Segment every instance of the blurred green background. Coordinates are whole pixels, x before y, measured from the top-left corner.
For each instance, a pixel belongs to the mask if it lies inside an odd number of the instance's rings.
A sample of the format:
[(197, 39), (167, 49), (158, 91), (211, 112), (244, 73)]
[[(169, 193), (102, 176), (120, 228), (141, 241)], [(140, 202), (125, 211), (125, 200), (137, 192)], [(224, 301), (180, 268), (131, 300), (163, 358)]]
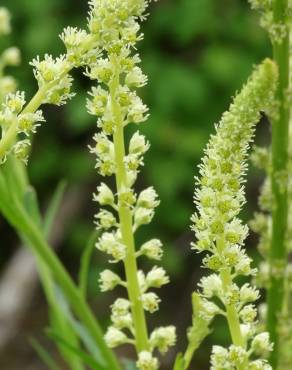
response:
[[(151, 112), (150, 120), (139, 127), (152, 143), (137, 185), (141, 189), (152, 184), (160, 194), (161, 204), (151, 225), (144, 228), (138, 235), (139, 240), (156, 236), (163, 241), (165, 248), (163, 264), (171, 276), (171, 284), (161, 290), (162, 302), (160, 312), (148, 318), (151, 326), (173, 322), (178, 326), (179, 342), (176, 349), (181, 350), (185, 348), (185, 330), (190, 323), (191, 313), (190, 296), (202, 272), (199, 268), (201, 257), (190, 251), (189, 245), (193, 237), (189, 229), (190, 217), (194, 209), (192, 201), (194, 182), (197, 167), (210, 133), (214, 131), (214, 122), (218, 122), (221, 114), (228, 106), (231, 97), (239, 89), (250, 73), (254, 65), (270, 54), (270, 46), (264, 31), (258, 25), (258, 17), (250, 10), (246, 0), (162, 0), (152, 5), (151, 16), (144, 25), (145, 40), (139, 45), (145, 71), (149, 76), (149, 84), (141, 93)], [(94, 168), (94, 159), (89, 153), (87, 148), (96, 129), (94, 118), (88, 115), (85, 108), (85, 101), (90, 82), (85, 79), (80, 70), (74, 73), (75, 79), (74, 88), (79, 94), (63, 108), (45, 107), (46, 122), (37, 133), (29, 165), (30, 180), (37, 190), (43, 208), (61, 178), (68, 181), (68, 192), (75, 189), (69, 201), (79, 203), (77, 209), (68, 216), (59, 247), (60, 256), (72, 274), (76, 274), (80, 255), (93, 228), (92, 220), (96, 209), (92, 201), (92, 193), (100, 180)], [(36, 85), (29, 62), (34, 56), (49, 53), (55, 56), (65, 51), (58, 36), (66, 25), (84, 27), (86, 22), (87, 2), (83, 0), (1, 0), (1, 6), (7, 6), (13, 16), (13, 34), (1, 41), (1, 47), (15, 45), (21, 49), (23, 61), (21, 68), (14, 68), (9, 71), (19, 80), (19, 88), (26, 91), (27, 97), (31, 97), (36, 90)], [(0, 368), (5, 370), (34, 369), (46, 369), (37, 359), (27, 340), (29, 336), (44, 338), (43, 328), (46, 324), (46, 305), (40, 288), (35, 294), (19, 333), (0, 356)], [(115, 295), (99, 293), (97, 281), (99, 272), (107, 266), (107, 261), (100, 253), (95, 252), (90, 271), (90, 297), (95, 312), (105, 327), (108, 322), (109, 306)], [(224, 322), (218, 321), (211, 337), (206, 340), (196, 356), (192, 369), (207, 369), (211, 344), (229, 342), (224, 330)], [(19, 244), (15, 235), (4, 220), (0, 219), (1, 244), (0, 257), (0, 268), (4, 269)], [(248, 195), (254, 205), (246, 209), (244, 217), (249, 219), (255, 206), (260, 175), (253, 171), (248, 184)], [(169, 369), (175, 353), (171, 352), (165, 359), (165, 369)], [(248, 241), (248, 247), (254, 247), (256, 239), (252, 235)], [(125, 348), (121, 353), (130, 355)]]

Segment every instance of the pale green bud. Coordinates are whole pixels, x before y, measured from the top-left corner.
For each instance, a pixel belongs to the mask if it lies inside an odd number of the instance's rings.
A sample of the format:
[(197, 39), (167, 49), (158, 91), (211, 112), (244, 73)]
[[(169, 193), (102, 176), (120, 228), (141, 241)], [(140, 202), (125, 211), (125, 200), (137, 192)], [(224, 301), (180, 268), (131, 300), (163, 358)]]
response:
[(161, 353), (165, 353), (168, 351), (169, 347), (174, 346), (176, 341), (176, 330), (174, 326), (169, 326), (165, 327), (160, 327), (154, 330), (151, 334), (150, 339), (150, 344), (152, 349), (157, 348)]
[(151, 271), (147, 274), (146, 279), (146, 283), (148, 288), (152, 287), (155, 288), (160, 288), (161, 286), (166, 284), (169, 283), (169, 278), (166, 274), (165, 270), (161, 267), (154, 266)]
[(10, 47), (3, 52), (2, 57), (2, 61), (5, 65), (10, 66), (17, 66), (19, 65), (21, 61), (21, 57), (19, 49), (15, 47)]
[(150, 146), (149, 142), (146, 141), (144, 135), (140, 135), (139, 132), (135, 132), (130, 141), (129, 148), (129, 153), (132, 154), (144, 154), (148, 150)]
[(122, 298), (118, 298), (111, 307), (113, 315), (118, 316), (123, 316), (128, 314), (131, 306), (129, 300)]
[(95, 201), (97, 201), (100, 205), (104, 206), (105, 205), (113, 205), (115, 200), (114, 197), (113, 193), (109, 187), (106, 184), (102, 183), (101, 183), (101, 185), (97, 187), (97, 193), (93, 195), (94, 202)]
[(126, 335), (120, 330), (114, 327), (109, 327), (104, 337), (105, 341), (109, 348), (114, 348), (120, 345), (128, 342), (128, 339)]
[(149, 224), (153, 218), (154, 214), (154, 213), (153, 209), (149, 209), (140, 207), (135, 210), (134, 218), (136, 227), (139, 227), (140, 225)]
[(267, 332), (263, 332), (255, 336), (251, 343), (251, 349), (257, 354), (261, 355), (265, 355), (271, 351), (273, 350), (273, 346), (270, 342), (269, 333)]
[(158, 370), (159, 366), (159, 364), (157, 358), (153, 357), (153, 356), (150, 352), (146, 351), (143, 351), (138, 354), (138, 360), (136, 363), (138, 369), (141, 370)]
[(141, 192), (137, 200), (137, 206), (140, 207), (145, 208), (152, 209), (158, 206), (160, 202), (157, 200), (158, 196), (156, 192), (153, 187), (149, 187)]
[(155, 293), (151, 292), (147, 293), (144, 293), (142, 296), (142, 302), (144, 310), (149, 312), (152, 313), (158, 310), (159, 308), (160, 298)]
[(161, 246), (162, 248), (162, 244), (160, 240), (156, 239), (152, 239), (142, 245), (140, 249), (140, 253), (148, 257), (148, 258), (156, 260), (160, 260), (162, 257), (163, 252)]
[(101, 291), (108, 291), (114, 289), (121, 281), (120, 277), (116, 274), (114, 273), (110, 270), (107, 269), (100, 273), (100, 277), (99, 281), (100, 283), (100, 287)]
[(5, 35), (10, 33), (11, 31), (11, 26), (10, 24), (11, 16), (9, 12), (6, 8), (2, 7), (0, 7), (0, 35)]

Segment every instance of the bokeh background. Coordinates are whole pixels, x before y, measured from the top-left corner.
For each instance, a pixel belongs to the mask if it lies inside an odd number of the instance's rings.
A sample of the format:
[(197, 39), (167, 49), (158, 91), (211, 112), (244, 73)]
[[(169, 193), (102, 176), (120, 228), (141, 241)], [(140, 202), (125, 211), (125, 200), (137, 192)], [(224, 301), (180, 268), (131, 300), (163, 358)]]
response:
[[(142, 92), (143, 98), (150, 108), (152, 117), (140, 127), (151, 143), (151, 149), (146, 156), (145, 165), (138, 183), (140, 189), (153, 184), (160, 195), (161, 202), (153, 222), (139, 233), (138, 239), (142, 241), (147, 237), (158, 237), (163, 241), (165, 250), (163, 264), (171, 278), (171, 284), (161, 290), (162, 302), (160, 312), (148, 318), (151, 326), (175, 323), (178, 329), (179, 341), (176, 350), (184, 350), (186, 341), (185, 332), (191, 320), (191, 307), (190, 296), (203, 272), (199, 267), (201, 258), (189, 249), (193, 236), (189, 229), (190, 217), (194, 209), (192, 201), (194, 182), (197, 167), (210, 133), (214, 132), (214, 122), (218, 122), (221, 114), (228, 106), (231, 97), (241, 86), (250, 73), (254, 65), (271, 53), (269, 43), (265, 33), (258, 25), (258, 16), (251, 11), (246, 0), (162, 0), (152, 5), (151, 16), (144, 25), (145, 39), (139, 46), (143, 62), (143, 68), (149, 76), (149, 84)], [(44, 209), (60, 179), (66, 179), (67, 187), (61, 225), (58, 229), (57, 247), (60, 257), (72, 275), (76, 276), (80, 260), (80, 255), (93, 229), (93, 215), (97, 211), (92, 201), (92, 194), (100, 180), (94, 168), (94, 159), (89, 153), (87, 147), (96, 128), (94, 118), (88, 115), (85, 108), (86, 95), (90, 85), (80, 70), (74, 73), (75, 79), (74, 88), (79, 94), (63, 108), (45, 107), (46, 122), (36, 135), (28, 170), (32, 184), (36, 187), (41, 204)], [(12, 45), (18, 46), (22, 53), (22, 66), (8, 71), (19, 80), (19, 88), (25, 91), (30, 98), (37, 88), (29, 61), (37, 55), (52, 54), (56, 56), (65, 51), (58, 36), (66, 25), (84, 27), (88, 2), (80, 0), (1, 0), (1, 6), (7, 6), (13, 16), (13, 33), (7, 38), (1, 40), (1, 48)], [(47, 322), (47, 307), (41, 288), (37, 283), (32, 283), (28, 288), (25, 313), (20, 321), (18, 329), (0, 351), (0, 368), (4, 370), (41, 370), (46, 368), (37, 357), (27, 338), (38, 338), (54, 355), (55, 349), (43, 332)], [(90, 267), (89, 286), (90, 303), (105, 328), (109, 318), (109, 306), (116, 295), (99, 293), (97, 280), (99, 272), (107, 266), (107, 260), (96, 250)], [(4, 219), (0, 218), (1, 247), (0, 252), (0, 273), (4, 274), (19, 246), (19, 241)], [(201, 370), (209, 368), (208, 359), (212, 343), (228, 343), (224, 322), (217, 320), (211, 336), (205, 341), (195, 357), (192, 369)], [(250, 202), (242, 215), (247, 221), (255, 210), (261, 174), (251, 170), (247, 191)], [(257, 140), (268, 141), (268, 126), (262, 122)], [(249, 253), (257, 256), (255, 248), (256, 237), (252, 234), (248, 240)], [(170, 370), (175, 352), (169, 352), (163, 367)], [(132, 356), (126, 347), (119, 352), (124, 356)]]

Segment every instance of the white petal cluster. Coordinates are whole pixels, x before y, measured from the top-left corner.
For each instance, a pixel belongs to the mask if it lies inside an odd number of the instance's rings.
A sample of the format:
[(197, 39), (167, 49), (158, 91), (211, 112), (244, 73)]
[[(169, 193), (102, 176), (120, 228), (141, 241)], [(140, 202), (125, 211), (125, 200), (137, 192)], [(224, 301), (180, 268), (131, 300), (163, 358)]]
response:
[[(213, 346), (211, 358), (211, 370), (234, 370), (242, 367), (249, 356), (249, 353), (243, 348), (235, 345), (231, 345), (228, 350), (220, 346)], [(257, 359), (259, 360), (250, 361), (248, 365), (248, 370), (272, 370), (272, 368), (265, 359)]]
[(147, 351), (143, 351), (139, 353), (138, 361), (136, 363), (137, 367), (141, 370), (158, 370), (159, 366), (158, 359), (151, 354), (152, 353)]
[(46, 95), (44, 98), (43, 103), (55, 104), (56, 105), (63, 105), (69, 99), (71, 99), (74, 95), (71, 91), (72, 79), (68, 72), (72, 69), (72, 65), (69, 61), (66, 55), (61, 55), (60, 57), (54, 58), (50, 55), (46, 54), (43, 60), (38, 57), (36, 58), (30, 63), (33, 67), (34, 74), (36, 79), (38, 83), (39, 88), (46, 88)]
[[(34, 74), (38, 84), (38, 91), (26, 107), (23, 104), (21, 110), (8, 107), (5, 101), (5, 96), (9, 94), (14, 94), (17, 88), (15, 80), (9, 76), (4, 76), (3, 69), (7, 66), (17, 66), (20, 62), (20, 53), (17, 48), (11, 47), (5, 50), (0, 57), (0, 116), (1, 140), (0, 161), (4, 162), (8, 154), (12, 153), (26, 162), (29, 150), (30, 142), (30, 135), (35, 132), (38, 123), (44, 120), (39, 107), (43, 104), (47, 103), (57, 105), (64, 104), (75, 95), (71, 92), (72, 82), (72, 78), (69, 73), (73, 68), (93, 63), (99, 55), (100, 42), (92, 33), (72, 27), (67, 27), (60, 36), (66, 47), (66, 54), (60, 56), (55, 58), (47, 53), (42, 59), (38, 55), (30, 64), (32, 65)], [(10, 25), (10, 15), (6, 8), (0, 6), (0, 35), (8, 34), (11, 30)], [(23, 94), (21, 92), (17, 92), (15, 96)], [(24, 140), (22, 133), (27, 137)], [(7, 133), (10, 127), (9, 136)], [(3, 109), (1, 107), (4, 100)]]
[[(10, 149), (7, 153), (13, 153), (15, 157), (25, 162), (26, 164), (30, 148), (30, 140), (28, 139), (32, 133), (35, 133), (37, 128), (41, 122), (45, 121), (41, 110), (39, 110), (34, 113), (24, 113), (23, 108), (26, 102), (24, 92), (17, 91), (16, 93), (8, 93), (5, 98), (0, 111), (0, 123), (2, 131), (2, 137), (4, 137), (12, 124), (17, 123), (16, 130), (19, 138)], [(24, 134), (24, 139), (22, 134)]]
[(152, 349), (156, 348), (162, 353), (163, 353), (167, 352), (169, 347), (174, 345), (176, 341), (176, 334), (175, 327), (173, 326), (168, 326), (166, 327), (160, 327), (154, 330), (151, 334), (150, 338), (150, 342)]
[[(200, 284), (200, 307), (198, 315), (209, 323), (215, 315), (220, 314), (227, 316), (231, 306), (238, 318), (239, 324), (243, 331), (240, 336), (244, 337), (248, 335), (254, 336), (256, 325), (257, 311), (252, 303), (259, 298), (259, 291), (248, 284), (240, 286), (235, 283), (234, 279), (241, 275), (248, 276), (256, 274), (256, 270), (251, 267), (251, 260), (247, 255), (243, 247), (248, 231), (247, 226), (237, 217), (245, 202), (244, 188), (245, 176), (247, 168), (246, 159), (249, 145), (253, 138), (255, 127), (260, 118), (260, 112), (267, 112), (273, 104), (277, 78), (277, 71), (274, 65), (270, 60), (266, 60), (256, 69), (247, 83), (235, 98), (228, 111), (223, 116), (216, 128), (216, 135), (212, 136), (205, 151), (205, 155), (199, 168), (200, 178), (197, 179), (197, 187), (194, 198), (197, 210), (192, 218), (196, 239), (193, 248), (200, 252), (208, 252), (203, 261), (204, 267), (214, 270), (212, 274), (202, 278)], [(255, 349), (264, 348), (268, 351), (272, 350), (268, 338), (262, 332), (255, 344), (248, 342), (250, 349), (233, 345), (227, 350), (218, 346), (214, 347), (211, 360), (213, 369), (234, 369), (252, 362), (249, 358), (251, 353), (261, 356), (265, 352)]]

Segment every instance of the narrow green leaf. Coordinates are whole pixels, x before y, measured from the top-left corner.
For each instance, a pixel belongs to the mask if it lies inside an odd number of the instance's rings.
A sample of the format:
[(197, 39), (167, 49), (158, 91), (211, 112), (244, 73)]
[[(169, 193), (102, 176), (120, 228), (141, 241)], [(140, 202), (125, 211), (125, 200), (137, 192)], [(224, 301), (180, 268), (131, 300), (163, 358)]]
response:
[(72, 314), (69, 306), (61, 290), (58, 290), (58, 305), (63, 311), (64, 316), (68, 319), (71, 327), (77, 335), (83, 342), (88, 351), (93, 357), (97, 362), (103, 366), (105, 366), (104, 360), (99, 350), (99, 349), (86, 328), (83, 325), (83, 324), (76, 320)]
[[(60, 308), (58, 302), (58, 298), (56, 286), (52, 276), (46, 265), (37, 257), (39, 272), (44, 290), (48, 303), (49, 307), (50, 325), (52, 329), (57, 333), (59, 333), (66, 337), (67, 341), (73, 346), (77, 347), (79, 346), (79, 342), (78, 338), (75, 333), (72, 329), (68, 320), (64, 313)], [(84, 370), (83, 364), (79, 360), (79, 358), (75, 358), (62, 344), (57, 344), (58, 348), (61, 354), (64, 359), (69, 365), (71, 370)]]
[(98, 233), (100, 232), (95, 230), (90, 237), (87, 244), (81, 257), (81, 260), (79, 274), (79, 286), (81, 293), (82, 294), (85, 299), (87, 295), (88, 275), (91, 258), (95, 245), (97, 238), (100, 233)]
[(34, 188), (30, 185), (26, 190), (23, 197), (23, 202), (24, 206), (30, 217), (34, 220), (35, 224), (39, 227), (41, 227), (42, 219), (36, 192)]
[(30, 341), (31, 344), (34, 349), (43, 362), (47, 365), (50, 370), (62, 370), (49, 353), (40, 343), (33, 338), (31, 338)]
[(61, 181), (57, 186), (55, 191), (52, 197), (44, 217), (44, 221), (43, 228), (45, 236), (46, 236), (47, 238), (50, 233), (53, 226), (54, 220), (59, 209), (66, 187), (66, 183), (65, 181)]
[(100, 366), (99, 364), (94, 358), (78, 348), (77, 348), (73, 346), (65, 339), (57, 333), (53, 331), (48, 329), (46, 332), (49, 338), (56, 342), (57, 343), (61, 344), (64, 346), (76, 356), (80, 357), (83, 361), (85, 363), (95, 370), (104, 370), (105, 368)]

